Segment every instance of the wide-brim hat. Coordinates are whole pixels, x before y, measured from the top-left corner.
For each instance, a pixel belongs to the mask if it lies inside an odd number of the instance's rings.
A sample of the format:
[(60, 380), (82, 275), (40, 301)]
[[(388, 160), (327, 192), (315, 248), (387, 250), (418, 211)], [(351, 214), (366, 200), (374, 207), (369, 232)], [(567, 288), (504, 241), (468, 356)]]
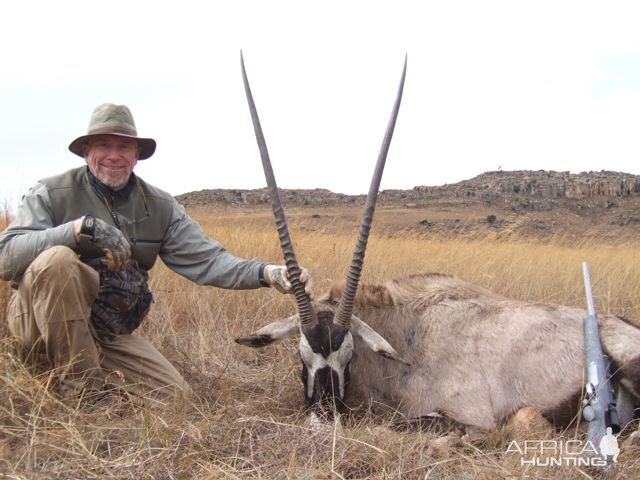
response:
[(132, 138), (136, 140), (140, 148), (139, 160), (143, 160), (152, 156), (156, 148), (156, 143), (155, 139), (138, 137), (137, 131), (133, 117), (129, 109), (126, 105), (115, 105), (108, 102), (97, 107), (93, 112), (86, 135), (81, 136), (72, 141), (68, 148), (73, 153), (84, 158), (83, 147), (88, 141), (93, 136), (106, 134)]

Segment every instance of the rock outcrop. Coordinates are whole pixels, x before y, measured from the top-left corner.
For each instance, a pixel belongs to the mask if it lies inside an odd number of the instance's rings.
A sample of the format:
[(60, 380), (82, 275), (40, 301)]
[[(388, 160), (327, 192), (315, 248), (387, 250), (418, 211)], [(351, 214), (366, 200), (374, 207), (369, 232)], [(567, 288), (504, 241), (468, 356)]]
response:
[[(501, 171), (487, 172), (471, 179), (454, 184), (439, 186), (417, 186), (410, 190), (385, 190), (379, 193), (379, 204), (393, 204), (414, 207), (428, 201), (438, 199), (479, 200), (490, 202), (501, 199), (510, 204), (513, 209), (549, 210), (554, 201), (560, 199), (584, 199), (640, 196), (640, 176), (625, 173), (604, 171), (573, 174), (567, 172), (541, 171)], [(229, 205), (234, 206), (245, 206), (268, 205), (270, 201), (268, 190), (264, 188), (255, 190), (227, 189), (217, 189), (186, 193), (176, 197), (185, 206)], [(351, 206), (364, 204), (365, 195), (350, 195), (335, 193), (325, 189), (280, 189), (281, 198), (286, 205), (295, 206)]]
[(484, 173), (472, 179), (449, 185), (431, 187), (427, 186), (418, 186), (413, 189), (424, 196), (476, 197), (489, 200), (499, 197), (529, 197), (553, 199), (561, 198), (580, 199), (599, 197), (619, 197), (640, 195), (640, 176), (624, 173), (604, 171), (573, 174), (567, 172), (541, 171), (498, 171)]

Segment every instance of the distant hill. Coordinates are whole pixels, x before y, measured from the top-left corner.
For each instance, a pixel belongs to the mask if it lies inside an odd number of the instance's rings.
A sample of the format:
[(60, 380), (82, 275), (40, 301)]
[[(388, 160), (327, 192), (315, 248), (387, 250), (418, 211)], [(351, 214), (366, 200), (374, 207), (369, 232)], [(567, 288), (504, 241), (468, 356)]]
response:
[(437, 187), (418, 186), (413, 189), (428, 195), (447, 195), (479, 197), (489, 199), (499, 196), (528, 196), (540, 198), (567, 198), (580, 199), (598, 197), (619, 197), (640, 195), (640, 176), (618, 172), (604, 171), (573, 174), (566, 172), (546, 171), (497, 171), (484, 173), (472, 179), (449, 185)]
[[(571, 242), (579, 242), (590, 237), (615, 244), (640, 239), (640, 176), (625, 173), (605, 171), (574, 174), (551, 171), (493, 171), (458, 183), (439, 186), (417, 186), (410, 190), (385, 190), (379, 193), (375, 230), (393, 235), (404, 230), (416, 235), (495, 236), (499, 238), (515, 237), (540, 239), (561, 237)], [(366, 195), (346, 195), (323, 189), (300, 190), (296, 189), (282, 189), (280, 194), (286, 206), (296, 208), (287, 213), (303, 220), (308, 228), (335, 230), (334, 218), (352, 219), (354, 232), (360, 213), (351, 210), (364, 204)], [(265, 210), (261, 213), (269, 220), (270, 198), (266, 188), (257, 190), (220, 189), (186, 193), (176, 198), (188, 208), (231, 208), (256, 216), (251, 210)]]
[[(488, 202), (499, 200), (511, 200), (515, 208), (547, 209), (552, 207), (553, 201), (563, 199), (575, 199), (616, 198), (640, 196), (640, 176), (618, 172), (605, 171), (574, 174), (568, 172), (540, 171), (499, 171), (487, 172), (465, 181), (441, 186), (417, 186), (410, 190), (385, 190), (380, 193), (379, 200), (380, 204), (413, 204), (418, 205), (438, 199), (478, 200)], [(268, 205), (270, 200), (267, 188), (250, 190), (232, 189), (215, 189), (186, 193), (175, 197), (186, 206), (245, 206)], [(280, 189), (283, 203), (294, 206), (338, 206), (361, 205), (365, 200), (365, 195), (350, 195), (335, 193), (325, 189)]]

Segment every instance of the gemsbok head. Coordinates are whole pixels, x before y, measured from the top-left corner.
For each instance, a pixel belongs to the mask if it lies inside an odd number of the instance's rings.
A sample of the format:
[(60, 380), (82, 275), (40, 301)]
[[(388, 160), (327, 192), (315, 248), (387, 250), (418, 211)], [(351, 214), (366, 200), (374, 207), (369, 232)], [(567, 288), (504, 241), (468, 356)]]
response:
[(370, 349), (377, 354), (396, 361), (403, 362), (397, 352), (384, 338), (353, 314), (354, 302), (363, 265), (369, 232), (371, 227), (379, 188), (401, 101), (406, 71), (406, 57), (396, 98), (378, 158), (365, 205), (355, 249), (341, 298), (337, 305), (313, 302), (308, 297), (300, 280), (301, 270), (297, 262), (263, 133), (247, 78), (243, 59), (241, 55), (243, 81), (266, 178), (270, 192), (272, 207), (283, 253), (298, 310), (297, 314), (286, 319), (269, 324), (250, 335), (234, 339), (237, 343), (251, 347), (261, 347), (300, 332), (299, 351), (302, 362), (302, 379), (306, 402), (312, 413), (325, 419), (331, 419), (334, 411), (343, 411), (350, 381), (350, 366), (354, 351), (354, 336)]

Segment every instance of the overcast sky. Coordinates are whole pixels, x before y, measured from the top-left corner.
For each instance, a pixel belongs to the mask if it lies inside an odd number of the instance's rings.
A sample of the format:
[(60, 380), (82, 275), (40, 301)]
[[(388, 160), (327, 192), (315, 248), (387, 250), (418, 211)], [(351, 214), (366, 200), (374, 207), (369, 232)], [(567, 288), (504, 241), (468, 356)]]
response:
[(41, 1), (4, 2), (0, 19), (1, 62), (0, 67), (0, 197), (14, 202), (38, 179), (83, 164), (66, 148), (74, 138), (85, 133), (93, 107), (103, 102), (124, 103), (132, 109), (140, 135), (157, 139), (157, 154), (135, 167), (138, 175), (173, 194), (209, 188), (259, 188), (265, 184), (241, 79), (240, 52), (241, 48), (279, 185), (285, 188), (325, 188), (344, 193), (365, 193), (393, 103), (405, 53), (409, 55), (405, 93), (381, 189), (452, 183), (492, 170), (540, 169), (578, 172), (603, 169), (640, 174), (640, 5), (636, 2), (548, 1), (325, 1), (321, 2), (279, 1)]

